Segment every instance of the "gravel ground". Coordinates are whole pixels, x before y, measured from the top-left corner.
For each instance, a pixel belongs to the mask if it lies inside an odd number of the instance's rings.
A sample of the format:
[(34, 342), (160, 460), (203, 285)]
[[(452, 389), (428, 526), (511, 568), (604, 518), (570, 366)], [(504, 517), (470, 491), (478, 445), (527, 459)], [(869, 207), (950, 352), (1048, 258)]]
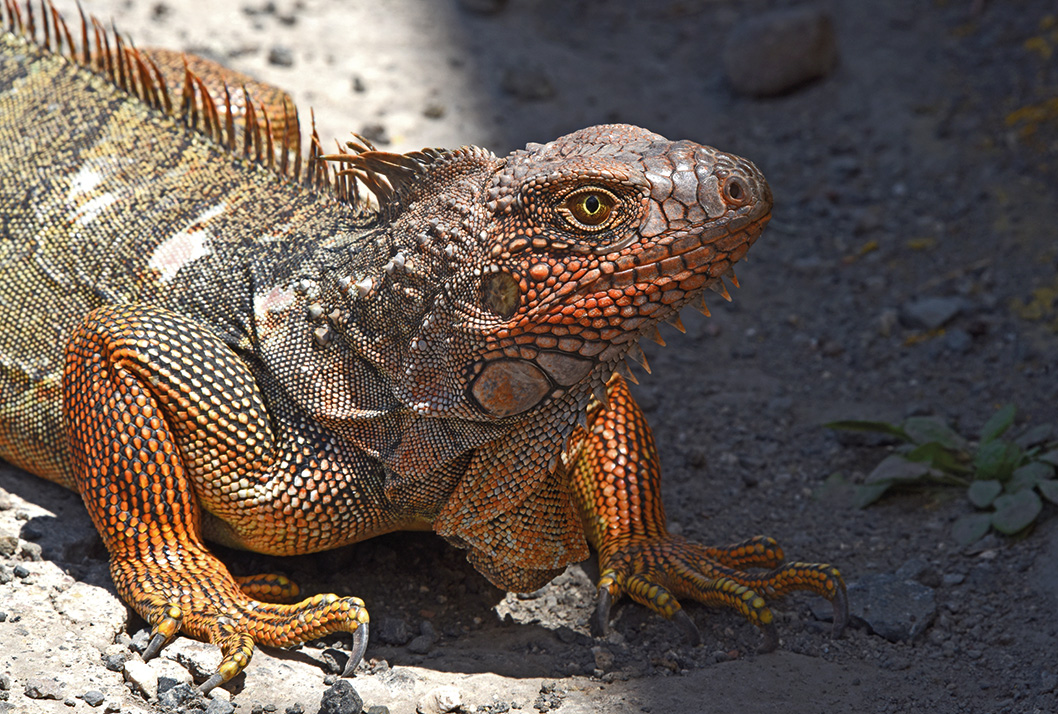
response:
[[(1058, 17), (1052, 0), (934, 2), (837, 0), (810, 7), (779, 1), (688, 0), (654, 3), (541, 0), (395, 0), (385, 3), (96, 0), (86, 9), (116, 22), (142, 46), (157, 44), (202, 53), (292, 91), (301, 107), (313, 106), (323, 137), (361, 131), (392, 150), (473, 143), (504, 151), (596, 123), (624, 120), (753, 158), (770, 180), (776, 199), (775, 218), (743, 268), (733, 304), (712, 300), (713, 318), (686, 315), (687, 335), (663, 332), (671, 346), (647, 351), (653, 370), (636, 392), (655, 429), (666, 473), (665, 496), (671, 520), (684, 535), (713, 544), (764, 533), (779, 539), (792, 559), (835, 563), (849, 581), (855, 624), (840, 641), (829, 638), (825, 604), (800, 596), (779, 604), (780, 651), (757, 656), (758, 634), (735, 615), (689, 606), (704, 645), (684, 646), (675, 626), (628, 603), (615, 608), (613, 634), (601, 641), (588, 636), (595, 574), (591, 562), (573, 568), (541, 592), (517, 598), (493, 589), (440, 540), (421, 534), (398, 534), (334, 553), (287, 560), (224, 552), (236, 572), (286, 570), (306, 589), (358, 594), (372, 609), (373, 638), (366, 663), (352, 682), (369, 711), (442, 711), (457, 700), (462, 711), (795, 712), (1058, 712), (1058, 517), (1049, 503), (1029, 533), (958, 546), (950, 524), (974, 509), (958, 490), (901, 491), (862, 511), (853, 506), (854, 488), (892, 448), (878, 439), (842, 437), (820, 426), (831, 419), (938, 414), (972, 435), (1002, 403), (1018, 405), (1017, 429), (1058, 420)], [(180, 662), (141, 672), (134, 654), (144, 626), (113, 595), (101, 545), (75, 495), (4, 466), (0, 484), (0, 712), (156, 711), (165, 704), (194, 709), (172, 685), (210, 662), (211, 648), (181, 639), (166, 654)], [(336, 640), (290, 652), (263, 651), (208, 711), (315, 713), (345, 658)], [(768, 87), (786, 89), (774, 97), (749, 96)]]

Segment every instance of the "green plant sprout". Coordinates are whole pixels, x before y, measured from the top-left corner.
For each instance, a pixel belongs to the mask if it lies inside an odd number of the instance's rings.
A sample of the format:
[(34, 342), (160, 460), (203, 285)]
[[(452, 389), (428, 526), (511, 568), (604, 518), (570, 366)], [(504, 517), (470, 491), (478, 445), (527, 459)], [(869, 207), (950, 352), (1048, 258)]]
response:
[(992, 528), (1009, 536), (1018, 533), (1033, 523), (1042, 511), (1044, 499), (1058, 505), (1058, 442), (1052, 438), (1053, 424), (1041, 424), (1012, 439), (1006, 436), (1015, 419), (1015, 406), (1008, 404), (999, 409), (982, 427), (976, 443), (964, 438), (938, 416), (909, 417), (898, 425), (885, 422), (852, 420), (830, 422), (824, 426), (837, 430), (883, 433), (902, 441), (893, 453), (881, 461), (856, 490), (856, 505), (862, 508), (874, 503), (893, 486), (945, 485), (965, 488), (968, 499), (979, 511), (961, 517), (953, 523), (952, 535), (960, 544), (967, 545), (979, 540)]

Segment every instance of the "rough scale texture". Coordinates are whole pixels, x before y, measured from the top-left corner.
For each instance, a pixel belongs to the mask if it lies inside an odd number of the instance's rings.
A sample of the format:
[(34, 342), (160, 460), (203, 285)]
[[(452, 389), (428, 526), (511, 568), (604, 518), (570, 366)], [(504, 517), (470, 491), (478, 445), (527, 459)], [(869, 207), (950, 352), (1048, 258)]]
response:
[(254, 644), (289, 645), (340, 629), (355, 633), (349, 672), (366, 647), (368, 614), (359, 598), (319, 595), (296, 604), (262, 603), (296, 597), (297, 587), (275, 574), (237, 583), (204, 544), (206, 539), (269, 554), (293, 555), (328, 549), (397, 529), (432, 529), (459, 548), (492, 583), (511, 590), (534, 590), (595, 546), (601, 557), (599, 627), (604, 627), (612, 598), (625, 594), (683, 623), (696, 635), (675, 596), (734, 607), (765, 631), (765, 648), (777, 643), (766, 598), (806, 589), (834, 600), (838, 632), (845, 621), (844, 584), (831, 565), (787, 563), (770, 538), (708, 549), (667, 534), (652, 436), (620, 375), (625, 357), (641, 355), (635, 343), (711, 287), (716, 288), (762, 232), (772, 207), (769, 187), (750, 161), (623, 124), (594, 127), (500, 158), (476, 147), (395, 155), (357, 144), (325, 157), (314, 137), (303, 171), (286, 98), (275, 89), (272, 107), (235, 107), (215, 88), (235, 77), (209, 63), (196, 63), (178, 91), (163, 54), (139, 53), (86, 24), (91, 59), (55, 50), (69, 35), (47, 10), (34, 19), (9, 3), (0, 48), (0, 257), (11, 276), (0, 287), (0, 455), (18, 466), (80, 491), (109, 552), (117, 590), (155, 629), (148, 657), (180, 630), (220, 645), (225, 659), (204, 690), (233, 677), (248, 663)]

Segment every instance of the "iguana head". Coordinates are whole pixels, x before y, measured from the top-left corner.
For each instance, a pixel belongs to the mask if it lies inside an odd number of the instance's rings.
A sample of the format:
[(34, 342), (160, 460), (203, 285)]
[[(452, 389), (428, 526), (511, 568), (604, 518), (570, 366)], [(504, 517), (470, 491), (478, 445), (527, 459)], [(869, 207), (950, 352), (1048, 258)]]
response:
[[(658, 321), (675, 319), (678, 311), (712, 285), (722, 290), (722, 279), (759, 236), (770, 215), (772, 200), (768, 185), (754, 165), (745, 159), (688, 141), (674, 142), (631, 125), (603, 125), (581, 130), (544, 145), (533, 144), (502, 159), (476, 148), (413, 155), (423, 167), (415, 172), (387, 172), (380, 154), (357, 157), (358, 175), (378, 183), (378, 173), (387, 176), (384, 210), (390, 211), (389, 258), (379, 275), (352, 281), (362, 287), (367, 279), (372, 297), (394, 305), (390, 323), (406, 322), (400, 344), (385, 359), (401, 400), (420, 413), (494, 420), (525, 415), (574, 391), (584, 398), (611, 375), (641, 336), (655, 334)], [(406, 299), (401, 317), (401, 296), (413, 295), (415, 308)]]

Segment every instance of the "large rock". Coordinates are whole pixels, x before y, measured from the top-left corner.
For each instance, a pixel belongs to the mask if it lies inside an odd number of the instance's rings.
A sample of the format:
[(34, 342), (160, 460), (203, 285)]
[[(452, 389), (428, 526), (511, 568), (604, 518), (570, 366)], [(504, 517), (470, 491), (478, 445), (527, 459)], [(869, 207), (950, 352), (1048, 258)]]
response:
[(837, 45), (831, 19), (825, 12), (815, 8), (802, 7), (769, 12), (747, 19), (734, 27), (728, 37), (722, 55), (725, 71), (732, 86), (739, 93), (756, 97), (772, 96), (790, 91), (814, 79), (825, 76), (835, 67), (838, 56)]

